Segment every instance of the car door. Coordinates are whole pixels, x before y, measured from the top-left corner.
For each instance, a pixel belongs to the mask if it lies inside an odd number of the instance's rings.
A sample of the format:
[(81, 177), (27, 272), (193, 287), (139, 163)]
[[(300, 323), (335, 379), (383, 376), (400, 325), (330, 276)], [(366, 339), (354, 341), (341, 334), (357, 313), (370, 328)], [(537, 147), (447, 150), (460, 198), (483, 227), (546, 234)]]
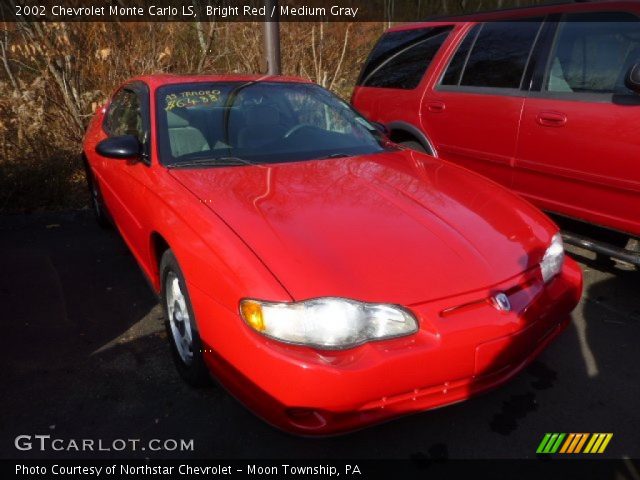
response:
[(128, 245), (141, 262), (147, 261), (143, 257), (148, 241), (148, 228), (146, 220), (148, 216), (147, 188), (153, 183), (149, 159), (150, 143), (149, 91), (147, 86), (140, 82), (134, 82), (120, 89), (115, 95), (106, 113), (103, 128), (108, 138), (123, 135), (134, 135), (141, 143), (141, 157), (134, 159), (115, 159), (98, 157), (97, 173), (100, 178), (104, 197), (117, 226)]
[(541, 18), (518, 21), (489, 22), (482, 24), (466, 24), (462, 31), (463, 38), (443, 73), (427, 91), (421, 106), (423, 128), (434, 145), (439, 156), (478, 172), (506, 186), (510, 186), (520, 118), (525, 95), (524, 80), (530, 55), (542, 25)]
[(625, 76), (631, 66), (640, 61), (640, 24), (638, 16), (630, 12), (568, 13), (560, 19), (545, 62), (541, 66), (529, 97), (525, 101), (514, 171), (514, 189), (544, 209), (624, 231), (640, 234), (640, 136), (637, 131), (640, 120), (640, 97), (625, 86)]
[(414, 136), (420, 124), (420, 112), (418, 106), (424, 90), (422, 86), (428, 83), (429, 74), (442, 47), (449, 38), (454, 26), (436, 24), (423, 28), (404, 28), (400, 30), (392, 30), (383, 34), (372, 50), (360, 73), (352, 98), (352, 104), (368, 118), (378, 121), (393, 129), (412, 131)]

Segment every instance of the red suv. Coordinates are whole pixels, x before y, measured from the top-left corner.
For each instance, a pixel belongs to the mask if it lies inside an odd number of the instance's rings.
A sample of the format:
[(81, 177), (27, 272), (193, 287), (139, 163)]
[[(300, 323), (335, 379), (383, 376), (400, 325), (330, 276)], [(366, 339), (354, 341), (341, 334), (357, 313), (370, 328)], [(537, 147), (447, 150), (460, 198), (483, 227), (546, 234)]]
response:
[[(391, 28), (382, 36), (367, 59), (352, 98), (352, 104), (370, 119), (385, 125), (392, 140), (472, 169), (512, 189), (546, 211), (622, 233), (625, 241), (640, 234), (640, 2), (627, 1), (547, 6), (484, 14), (445, 21), (415, 23)], [(640, 265), (640, 254), (568, 233), (569, 241)]]

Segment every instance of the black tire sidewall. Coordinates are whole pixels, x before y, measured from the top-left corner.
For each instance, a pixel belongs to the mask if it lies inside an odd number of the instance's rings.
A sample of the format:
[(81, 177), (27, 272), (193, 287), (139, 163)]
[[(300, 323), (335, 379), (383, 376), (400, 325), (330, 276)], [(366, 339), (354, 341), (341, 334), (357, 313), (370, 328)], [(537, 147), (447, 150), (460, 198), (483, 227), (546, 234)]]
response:
[[(161, 296), (161, 301), (165, 322), (165, 327), (175, 365), (181, 377), (191, 385), (198, 387), (204, 386), (210, 384), (210, 377), (209, 372), (204, 360), (203, 352), (203, 348), (185, 279), (176, 258), (171, 250), (167, 250), (163, 255), (160, 264)], [(193, 342), (193, 356), (190, 364), (186, 364), (181, 357), (179, 353), (172, 333), (168, 315), (166, 296), (166, 283), (167, 275), (172, 271), (178, 278), (182, 292), (185, 297), (185, 302), (187, 307)]]
[[(105, 205), (100, 187), (90, 166), (85, 161), (85, 169), (87, 185), (90, 197), (91, 207), (97, 222), (103, 228), (112, 228), (112, 222)], [(94, 187), (97, 193), (95, 201), (94, 201)], [(98, 201), (99, 206), (97, 209), (94, 202)]]

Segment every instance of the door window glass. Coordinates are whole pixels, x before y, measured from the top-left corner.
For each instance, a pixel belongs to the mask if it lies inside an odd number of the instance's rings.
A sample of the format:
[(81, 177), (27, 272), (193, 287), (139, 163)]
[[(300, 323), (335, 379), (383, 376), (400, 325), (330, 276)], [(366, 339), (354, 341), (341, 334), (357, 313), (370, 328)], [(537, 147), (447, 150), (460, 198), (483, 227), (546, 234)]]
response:
[(640, 24), (637, 17), (628, 13), (615, 13), (602, 12), (594, 13), (571, 14), (559, 26), (556, 44), (552, 53), (544, 86), (547, 91), (557, 93), (587, 93), (632, 94), (625, 86), (625, 77), (630, 68), (640, 61)]
[(412, 89), (418, 86), (425, 72), (451, 30), (451, 26), (439, 27), (391, 32), (382, 36), (380, 40), (371, 53), (365, 65), (358, 81), (358, 85), (372, 87), (407, 89)]
[(130, 90), (122, 89), (114, 98), (108, 113), (107, 129), (110, 136), (133, 135), (137, 137), (141, 142), (144, 142), (143, 126), (140, 102), (137, 94)]
[(478, 87), (510, 88), (515, 89), (520, 88), (523, 75), (534, 43), (541, 25), (541, 21), (526, 21), (485, 23), (479, 33), (472, 50), (461, 78), (460, 85)]
[(469, 32), (461, 44), (453, 57), (443, 77), (442, 82), (443, 85), (459, 85), (461, 75), (467, 60), (469, 52), (473, 45), (482, 24), (478, 24)]

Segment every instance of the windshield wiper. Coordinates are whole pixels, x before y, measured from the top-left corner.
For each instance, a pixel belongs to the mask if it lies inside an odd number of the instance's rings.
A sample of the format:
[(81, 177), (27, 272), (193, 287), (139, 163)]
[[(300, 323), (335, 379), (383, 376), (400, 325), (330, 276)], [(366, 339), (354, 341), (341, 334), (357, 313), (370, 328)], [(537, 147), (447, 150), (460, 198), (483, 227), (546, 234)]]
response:
[(248, 160), (237, 157), (227, 156), (229, 157), (213, 157), (201, 158), (183, 162), (175, 162), (167, 165), (167, 168), (184, 168), (202, 166), (229, 166), (250, 165), (254, 165), (256, 164)]
[(342, 158), (354, 156), (352, 154), (340, 153), (335, 153), (325, 156), (318, 158), (321, 159), (327, 159)]

